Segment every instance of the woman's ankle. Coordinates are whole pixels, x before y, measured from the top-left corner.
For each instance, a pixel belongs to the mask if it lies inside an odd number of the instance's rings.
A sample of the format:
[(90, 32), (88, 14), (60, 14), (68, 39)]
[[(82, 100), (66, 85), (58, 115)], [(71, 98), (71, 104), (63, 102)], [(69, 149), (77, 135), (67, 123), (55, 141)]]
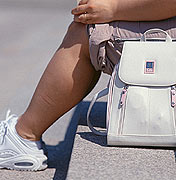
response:
[(18, 120), (18, 121), (15, 127), (16, 128), (16, 132), (17, 132), (19, 136), (25, 139), (32, 141), (39, 141), (41, 138), (41, 136), (38, 136), (34, 134), (32, 130), (24, 125), (24, 119), (23, 115), (19, 117)]

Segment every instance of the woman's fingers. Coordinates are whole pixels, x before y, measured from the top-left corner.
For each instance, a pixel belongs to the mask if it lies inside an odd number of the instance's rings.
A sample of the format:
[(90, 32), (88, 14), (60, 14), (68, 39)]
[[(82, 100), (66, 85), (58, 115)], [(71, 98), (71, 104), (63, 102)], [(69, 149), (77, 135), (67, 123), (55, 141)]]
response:
[(87, 20), (86, 17), (83, 17), (87, 15), (85, 14), (86, 15), (83, 14), (81, 15), (75, 15), (74, 18), (75, 23), (76, 22), (80, 22), (86, 24), (87, 24)]
[(88, 8), (88, 5), (86, 4), (82, 5), (80, 5), (73, 9), (72, 12), (73, 15), (83, 14), (83, 13), (87, 12)]
[(92, 16), (94, 15), (88, 14), (83, 14), (79, 15), (75, 15), (74, 18), (75, 23), (76, 22), (80, 22), (86, 24), (93, 24), (94, 23), (94, 19), (96, 19)]
[(82, 14), (77, 18), (82, 22), (87, 22), (91, 20), (91, 15), (87, 13), (83, 14)]
[(81, 0), (79, 3), (79, 5), (87, 4), (89, 0)]
[(76, 17), (74, 18), (76, 22), (79, 22), (87, 24), (101, 23), (108, 22), (115, 20), (116, 10), (116, 3), (114, 3), (118, 0), (81, 0), (79, 5), (75, 8), (72, 10), (72, 14)]

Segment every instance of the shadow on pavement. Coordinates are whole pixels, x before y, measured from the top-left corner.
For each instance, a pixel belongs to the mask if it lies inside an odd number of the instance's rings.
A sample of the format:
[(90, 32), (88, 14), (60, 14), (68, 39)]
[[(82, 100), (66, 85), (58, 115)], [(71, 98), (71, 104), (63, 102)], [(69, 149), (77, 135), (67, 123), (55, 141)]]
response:
[[(93, 107), (91, 112), (90, 117), (91, 122), (95, 128), (96, 127), (105, 128), (106, 126), (106, 111), (107, 103), (105, 102), (96, 102)], [(94, 134), (91, 132), (80, 132), (76, 134), (79, 134), (80, 136), (80, 137), (86, 140), (99, 145), (102, 146), (107, 146), (106, 137), (104, 136), (98, 136)], [(87, 113), (90, 103), (91, 102), (84, 101), (83, 103), (82, 101), (81, 116), (79, 121), (79, 125), (86, 126), (87, 126)]]
[[(65, 180), (67, 176), (68, 169), (73, 147), (75, 136), (77, 129), (77, 124), (87, 126), (86, 117), (87, 112), (90, 102), (85, 102), (83, 101), (76, 107), (65, 135), (64, 141), (60, 142), (58, 145), (54, 146), (50, 145), (46, 145), (46, 147), (48, 151), (48, 168), (52, 168), (56, 169), (53, 179), (54, 180)], [(92, 110), (90, 117), (93, 121), (94, 126), (99, 127), (105, 127), (106, 102), (96, 102)], [(106, 146), (106, 138), (104, 137), (95, 136), (94, 134), (85, 132), (80, 134), (82, 138), (86, 139), (94, 143), (95, 143)], [(98, 120), (101, 119), (101, 121)]]
[[(96, 102), (94, 105), (90, 114), (90, 117), (91, 123), (94, 125), (92, 126), (104, 128), (106, 127), (106, 109), (107, 103), (105, 102)], [(86, 118), (87, 114), (88, 108), (90, 104), (90, 102), (84, 101), (83, 103), (82, 101), (81, 116), (79, 121), (79, 125), (87, 126), (87, 116)]]
[(175, 164), (176, 162), (176, 148), (174, 151), (175, 159)]
[(79, 132), (81, 133), (76, 133), (80, 135), (80, 137), (86, 140), (99, 145), (102, 146), (107, 146), (106, 136), (99, 136), (95, 135), (91, 132)]
[(76, 108), (72, 117), (66, 133), (64, 141), (61, 142), (57, 145), (56, 146), (46, 145), (46, 147), (48, 151), (48, 168), (55, 168), (56, 170), (54, 175), (53, 180), (62, 180), (66, 179), (69, 165), (70, 160), (73, 146), (76, 132), (79, 119), (80, 115), (80, 111), (79, 106), (80, 106), (79, 104)]

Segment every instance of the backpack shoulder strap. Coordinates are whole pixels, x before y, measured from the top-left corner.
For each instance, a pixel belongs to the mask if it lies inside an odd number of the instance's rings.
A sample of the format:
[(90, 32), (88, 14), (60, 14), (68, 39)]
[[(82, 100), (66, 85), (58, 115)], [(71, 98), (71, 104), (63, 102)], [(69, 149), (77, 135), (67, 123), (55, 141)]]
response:
[(105, 136), (107, 135), (107, 131), (102, 131), (104, 132), (96, 130), (91, 123), (90, 120), (89, 115), (90, 117), (90, 113), (95, 102), (100, 98), (107, 95), (109, 90), (109, 88), (106, 88), (96, 94), (94, 96), (90, 104), (87, 114), (87, 124), (90, 129), (94, 134), (98, 135)]

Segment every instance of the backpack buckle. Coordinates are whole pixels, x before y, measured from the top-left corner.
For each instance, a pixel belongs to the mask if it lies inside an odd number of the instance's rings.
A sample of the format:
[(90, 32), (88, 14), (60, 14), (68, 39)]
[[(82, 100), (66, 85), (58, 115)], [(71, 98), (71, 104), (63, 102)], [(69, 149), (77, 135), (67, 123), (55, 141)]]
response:
[(124, 104), (126, 99), (127, 91), (127, 86), (125, 86), (122, 92), (120, 102), (120, 103), (121, 108)]
[(176, 106), (176, 91), (175, 86), (172, 86), (171, 89), (171, 106), (174, 107)]

